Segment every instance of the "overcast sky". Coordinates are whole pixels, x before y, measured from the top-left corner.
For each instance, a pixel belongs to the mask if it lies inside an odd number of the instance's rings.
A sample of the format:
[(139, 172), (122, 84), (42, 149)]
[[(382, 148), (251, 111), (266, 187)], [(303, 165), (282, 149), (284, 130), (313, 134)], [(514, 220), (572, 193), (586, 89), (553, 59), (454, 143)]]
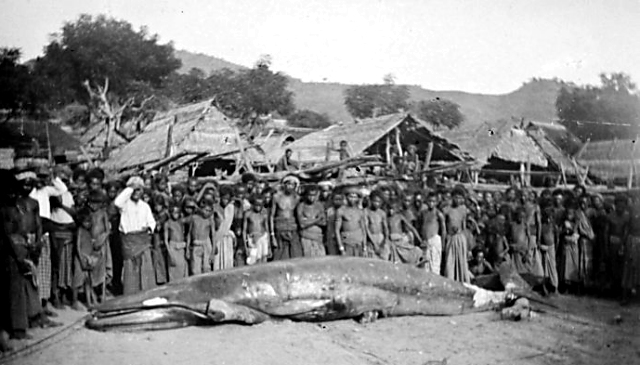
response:
[(173, 41), (176, 48), (212, 55), (250, 67), (261, 54), (271, 54), (274, 68), (306, 81), (325, 81), (347, 83), (378, 83), (388, 73), (394, 74), (398, 83), (417, 84), (429, 89), (493, 93), (510, 92), (532, 77), (556, 77), (581, 84), (597, 82), (599, 72), (623, 71), (631, 75), (635, 81), (640, 82), (640, 0), (530, 0), (459, 0), (191, 0), (0, 0), (0, 46), (21, 47), (25, 60), (42, 53), (51, 33), (59, 31), (65, 21), (74, 20), (82, 13), (96, 14), (103, 13), (131, 22), (137, 28), (144, 25), (164, 42)]

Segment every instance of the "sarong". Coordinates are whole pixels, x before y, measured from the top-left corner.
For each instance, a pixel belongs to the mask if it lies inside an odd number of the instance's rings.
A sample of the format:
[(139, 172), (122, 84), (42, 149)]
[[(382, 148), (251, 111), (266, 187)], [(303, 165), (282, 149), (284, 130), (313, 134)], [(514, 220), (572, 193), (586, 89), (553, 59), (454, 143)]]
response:
[(275, 227), (275, 236), (278, 246), (273, 249), (273, 260), (282, 260), (299, 257), (303, 257), (303, 252), (295, 220), (291, 219), (276, 219), (274, 223)]
[(265, 232), (260, 235), (252, 234), (248, 235), (247, 240), (247, 252), (246, 265), (253, 265), (259, 262), (268, 256), (269, 244), (269, 234)]
[(94, 287), (100, 285), (105, 284), (109, 282), (113, 276), (113, 269), (111, 253), (110, 246), (108, 240), (109, 235), (105, 233), (101, 239), (105, 240), (100, 250), (94, 251), (93, 255), (98, 258), (96, 264), (93, 268), (90, 273), (91, 278), (91, 282)]
[(395, 263), (417, 264), (422, 256), (422, 250), (414, 245), (408, 234), (390, 234), (390, 260)]
[(20, 272), (17, 262), (11, 257), (7, 257), (5, 262), (7, 266), (7, 273), (6, 284), (9, 291), (2, 294), (9, 296), (1, 300), (8, 300), (8, 325), (10, 330), (15, 331), (26, 331), (29, 327), (29, 319), (34, 317), (42, 312), (41, 302), (39, 298), (37, 288), (34, 284), (32, 278)]
[(614, 288), (620, 288), (622, 282), (622, 278), (624, 263), (624, 259), (621, 254), (622, 246), (622, 239), (617, 236), (609, 236), (609, 246), (607, 249), (606, 262), (607, 268), (607, 273), (610, 280)]
[(317, 238), (301, 237), (301, 243), (304, 257), (313, 257), (324, 256), (326, 255), (325, 246), (323, 245), (322, 238)]
[(146, 290), (155, 287), (155, 275), (151, 255), (151, 236), (146, 232), (131, 232), (133, 233), (121, 234), (123, 265), (122, 278), (123, 290), (123, 294), (131, 294)]
[(622, 281), (622, 287), (629, 290), (638, 288), (640, 285), (640, 236), (634, 236), (630, 235), (627, 242), (625, 256), (625, 260)]
[(425, 266), (425, 270), (439, 275), (441, 274), (442, 248), (442, 241), (440, 235), (435, 235), (428, 239), (426, 243), (426, 247), (424, 250)]
[(468, 267), (467, 254), (467, 244), (465, 235), (461, 232), (448, 236), (448, 241), (445, 246), (444, 272), (444, 276), (451, 279), (462, 282), (470, 282), (470, 277)]
[(388, 247), (384, 246), (384, 233), (377, 233), (367, 237), (367, 252), (366, 257), (373, 258), (378, 258), (387, 261), (390, 259), (390, 251)]
[(341, 254), (338, 247), (335, 231), (335, 209), (331, 208), (327, 210), (327, 225), (325, 231), (325, 241), (326, 251), (327, 255), (339, 255)]
[(169, 244), (168, 253), (173, 261), (174, 265), (172, 267), (170, 261), (168, 271), (169, 276), (168, 278), (169, 282), (175, 281), (183, 278), (188, 275), (188, 266), (185, 254), (186, 246), (186, 242), (183, 241), (179, 242), (174, 242), (172, 240)]
[(191, 275), (197, 275), (203, 273), (211, 272), (211, 254), (213, 249), (212, 244), (210, 240), (201, 241), (195, 240), (192, 244), (190, 248), (190, 263)]
[(213, 262), (213, 271), (228, 269), (234, 267), (234, 249), (236, 238), (233, 231), (229, 230), (223, 234), (222, 233), (216, 234), (216, 242), (218, 249), (218, 253), (214, 255)]
[(579, 272), (580, 282), (586, 287), (592, 286), (593, 280), (593, 240), (588, 238), (584, 236), (581, 236), (578, 241), (579, 265)]
[(529, 273), (531, 266), (527, 261), (531, 258), (528, 255), (528, 251), (521, 245), (510, 245), (510, 251), (511, 261), (515, 270), (519, 273)]
[(562, 283), (570, 284), (572, 283), (580, 283), (579, 268), (579, 252), (577, 240), (575, 240), (571, 237), (564, 237), (562, 247), (561, 258), (559, 268), (559, 278)]
[(168, 261), (166, 249), (165, 245), (163, 243), (160, 233), (153, 233), (153, 247), (151, 253), (153, 264), (155, 276), (156, 284), (160, 285), (165, 284), (168, 280)]
[(558, 288), (558, 277), (556, 257), (556, 252), (555, 245), (552, 241), (550, 246), (543, 246), (547, 248), (546, 252), (541, 250), (542, 262), (544, 277), (549, 280), (550, 284), (554, 287)]
[(51, 250), (49, 234), (45, 233), (42, 237), (42, 247), (40, 257), (37, 266), (38, 296), (42, 300), (48, 300), (51, 296), (52, 265), (51, 258)]
[(527, 254), (529, 258), (527, 266), (528, 266), (528, 272), (533, 275), (539, 277), (544, 277), (544, 272), (541, 254), (539, 249), (537, 245), (537, 238), (531, 235), (529, 238), (528, 252)]
[(73, 243), (74, 235), (73, 231), (64, 229), (56, 229), (51, 233), (53, 246), (52, 244), (53, 251), (52, 260), (53, 277), (56, 285), (59, 288), (65, 289), (72, 288), (73, 282)]
[(342, 242), (344, 249), (343, 255), (348, 256), (363, 257), (363, 243), (365, 236), (363, 230), (355, 230), (353, 231), (343, 231), (340, 233)]

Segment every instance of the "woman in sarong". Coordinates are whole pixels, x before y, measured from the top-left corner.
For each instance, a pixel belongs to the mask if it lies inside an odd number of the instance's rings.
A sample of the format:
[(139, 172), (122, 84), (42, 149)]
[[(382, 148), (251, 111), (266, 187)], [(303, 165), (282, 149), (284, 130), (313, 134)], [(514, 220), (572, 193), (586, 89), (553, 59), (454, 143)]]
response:
[(234, 267), (234, 250), (236, 239), (235, 235), (232, 229), (232, 225), (234, 221), (235, 211), (235, 206), (231, 201), (230, 193), (223, 191), (220, 196), (221, 202), (221, 212), (218, 211), (220, 223), (216, 233), (214, 244), (218, 246), (218, 251), (213, 258), (213, 270), (216, 271)]

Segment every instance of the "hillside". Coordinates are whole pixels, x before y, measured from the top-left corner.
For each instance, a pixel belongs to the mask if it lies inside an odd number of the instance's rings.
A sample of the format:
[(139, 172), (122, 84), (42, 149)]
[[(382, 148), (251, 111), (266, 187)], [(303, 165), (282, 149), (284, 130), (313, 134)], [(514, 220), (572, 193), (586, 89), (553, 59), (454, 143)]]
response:
[[(561, 87), (559, 82), (551, 80), (534, 80), (524, 84), (518, 89), (508, 94), (496, 95), (489, 95), (469, 93), (458, 91), (438, 91), (428, 90), (418, 86), (409, 86), (412, 101), (430, 99), (438, 97), (451, 100), (459, 104), (466, 119), (466, 126), (499, 119), (522, 118), (534, 120), (547, 121), (556, 118), (555, 103), (557, 94)], [(298, 109), (308, 109), (327, 114), (335, 121), (342, 121), (351, 119), (344, 105), (344, 91), (352, 85), (333, 83), (303, 82), (298, 79), (290, 78), (290, 89), (295, 95), (295, 102)], [(177, 51), (177, 56), (184, 62), (180, 72), (187, 72), (193, 67), (199, 68), (208, 73), (225, 67), (237, 70), (245, 67), (231, 63), (222, 59), (201, 54), (196, 54), (185, 51)]]

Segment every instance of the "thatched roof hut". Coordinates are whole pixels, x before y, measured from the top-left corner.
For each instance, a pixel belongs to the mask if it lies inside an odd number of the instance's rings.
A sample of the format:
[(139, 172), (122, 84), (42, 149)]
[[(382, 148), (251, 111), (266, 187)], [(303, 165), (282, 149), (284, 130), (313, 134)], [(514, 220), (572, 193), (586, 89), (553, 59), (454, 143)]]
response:
[(563, 125), (555, 123), (534, 122), (530, 122), (526, 129), (529, 136), (533, 138), (554, 168), (559, 171), (564, 169), (567, 175), (577, 175), (576, 166), (577, 164), (571, 155), (578, 151), (582, 145), (579, 139), (566, 129)]
[(530, 163), (533, 165), (544, 168), (548, 166), (547, 158), (534, 140), (523, 130), (515, 126), (512, 122), (506, 121), (500, 121), (493, 123), (486, 122), (476, 128), (472, 128), (464, 130), (455, 129), (443, 132), (442, 135), (456, 145), (463, 151), (473, 156), (475, 160), (484, 165), (486, 165), (496, 160), (504, 161), (509, 163), (520, 164)]
[[(398, 113), (379, 117), (366, 119), (353, 123), (337, 124), (316, 132), (307, 135), (286, 146), (293, 150), (293, 159), (305, 164), (309, 164), (327, 161), (327, 144), (334, 146), (328, 155), (328, 161), (339, 161), (339, 154), (336, 150), (342, 140), (347, 141), (353, 155), (367, 154), (384, 156), (384, 146), (387, 138), (394, 130), (398, 131), (402, 146), (413, 144), (418, 145), (418, 150), (425, 150), (429, 141), (434, 143), (433, 159), (452, 160), (463, 160), (466, 156), (453, 145), (430, 129), (429, 124), (407, 113)], [(278, 158), (284, 153), (284, 149), (280, 150)]]
[(0, 148), (10, 148), (14, 149), (16, 158), (27, 157), (32, 157), (47, 158), (49, 145), (50, 145), (53, 158), (60, 158), (76, 154), (81, 145), (80, 141), (65, 131), (57, 125), (46, 121), (39, 121), (23, 118), (19, 118), (0, 123)]
[[(87, 151), (93, 154), (100, 154), (104, 148), (107, 136), (107, 126), (103, 121), (92, 125), (80, 136), (80, 140)], [(112, 153), (130, 142), (121, 135), (117, 133), (111, 133), (111, 140), (109, 144), (112, 151)]]
[(586, 142), (581, 150), (576, 156), (577, 161), (584, 166), (589, 167), (589, 173), (604, 180), (627, 179), (633, 170), (633, 175), (637, 177), (640, 172), (640, 149), (637, 145), (639, 140), (631, 139), (621, 140), (614, 140), (590, 142)]
[(145, 127), (144, 131), (128, 144), (116, 152), (103, 164), (107, 168), (122, 170), (141, 166), (159, 161), (169, 156), (207, 154), (212, 155), (229, 152), (238, 148), (237, 133), (234, 126), (236, 121), (227, 117), (212, 104), (212, 100), (186, 105), (157, 115), (151, 123)]

